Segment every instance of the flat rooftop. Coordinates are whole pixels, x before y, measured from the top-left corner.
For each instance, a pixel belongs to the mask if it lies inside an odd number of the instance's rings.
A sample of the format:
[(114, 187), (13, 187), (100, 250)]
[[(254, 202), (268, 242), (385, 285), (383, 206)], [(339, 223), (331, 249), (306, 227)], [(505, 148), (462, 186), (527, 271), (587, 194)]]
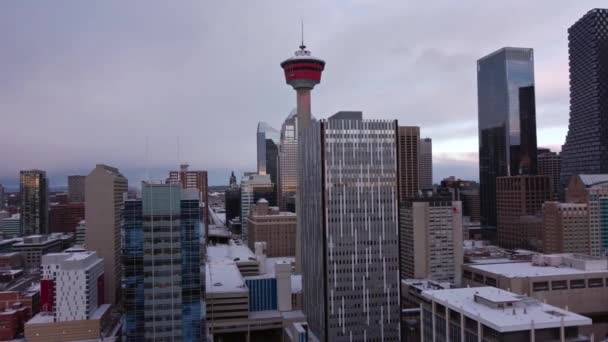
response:
[(255, 256), (252, 251), (248, 247), (238, 240), (231, 240), (229, 244), (224, 244), (212, 246), (207, 246), (207, 255), (209, 261), (223, 261), (227, 259), (234, 260), (238, 258), (238, 261), (256, 261)]
[(535, 265), (531, 262), (513, 262), (509, 263), (476, 264), (466, 264), (467, 267), (473, 270), (477, 270), (486, 272), (511, 278), (536, 277), (549, 276), (583, 275), (587, 274), (608, 273), (608, 269), (599, 270), (595, 269), (590, 269), (588, 270), (570, 267), (564, 265), (554, 266), (543, 266)]
[[(478, 287), (474, 288), (466, 288), (422, 291), (422, 295), (426, 298), (447, 307), (500, 332), (508, 332), (535, 329), (556, 328), (561, 326), (563, 320), (563, 326), (580, 326), (593, 324), (591, 319), (530, 298), (492, 287)], [(475, 300), (475, 296), (494, 303), (512, 303), (512, 306), (504, 308), (495, 308)]]
[(236, 264), (232, 261), (224, 259), (225, 260), (208, 261), (205, 266), (205, 273), (206, 291), (211, 294), (216, 293), (243, 292), (248, 293), (248, 289), (240, 272)]

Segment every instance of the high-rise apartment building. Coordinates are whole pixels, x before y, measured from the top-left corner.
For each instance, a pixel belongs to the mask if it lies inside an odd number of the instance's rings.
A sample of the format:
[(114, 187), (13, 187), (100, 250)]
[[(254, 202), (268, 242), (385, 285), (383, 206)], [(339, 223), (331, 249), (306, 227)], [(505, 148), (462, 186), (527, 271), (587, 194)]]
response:
[(208, 236), (208, 228), (210, 223), (210, 219), (208, 197), (208, 172), (203, 170), (189, 170), (189, 164), (182, 164), (180, 167), (180, 171), (170, 171), (169, 177), (165, 182), (169, 184), (181, 184), (183, 189), (190, 189), (194, 188), (198, 189), (201, 203), (202, 205), (202, 211), (201, 215), (205, 224), (205, 236)]
[(579, 174), (608, 174), (608, 107), (608, 9), (592, 9), (568, 29), (568, 34), (570, 89), (570, 116), (568, 132), (561, 154), (562, 161), (561, 178), (562, 188), (567, 185), (570, 177)]
[(75, 253), (51, 253), (42, 256), (41, 265), (42, 274), (41, 287), (41, 311), (54, 313), (54, 321), (58, 322), (90, 319), (99, 306), (105, 303), (103, 290), (104, 278), (103, 260), (94, 252), (77, 252)]
[(80, 175), (69, 175), (68, 178), (68, 197), (70, 202), (75, 203), (80, 203), (85, 202), (85, 184), (86, 176)]
[(204, 281), (201, 281), (201, 261), (200, 256), (201, 226), (199, 192), (195, 189), (182, 189), (178, 184), (159, 184), (143, 183), (141, 200), (125, 200), (124, 227), (125, 240), (123, 254), (123, 263), (125, 270), (124, 287), (125, 333), (129, 341), (150, 340), (206, 341), (201, 324), (205, 321), (201, 311), (201, 297), (204, 292)]
[(586, 203), (589, 217), (588, 221), (589, 223), (590, 245), (592, 256), (604, 256), (608, 255), (608, 173), (601, 175), (579, 175), (571, 177), (566, 190), (566, 201), (572, 203)]
[(543, 204), (543, 253), (575, 253), (591, 255), (591, 250), (588, 208), (586, 203), (563, 203), (551, 201)]
[(561, 158), (559, 154), (555, 152), (545, 152), (541, 153), (539, 148), (538, 161), (538, 175), (542, 175), (549, 176), (551, 180), (552, 191), (552, 195), (551, 197), (553, 201), (558, 201), (560, 198), (560, 194), (562, 191), (560, 179), (561, 165)]
[(433, 173), (432, 150), (432, 138), (424, 138), (420, 140), (419, 169), (419, 175), (420, 189), (432, 189), (433, 185)]
[(46, 172), (41, 170), (24, 170), (20, 172), (20, 187), (21, 209), (20, 223), (22, 235), (43, 234), (48, 234), (48, 206), (49, 202), (48, 197), (48, 180), (46, 176)]
[(411, 198), (404, 203), (401, 209), (400, 232), (400, 270), (402, 279), (409, 278), (429, 279), (437, 281), (460, 284), (460, 276), (463, 257), (463, 238), (462, 205), (460, 201), (438, 196)]
[(88, 250), (96, 252), (104, 261), (104, 290), (107, 303), (116, 304), (120, 302), (121, 294), (120, 295), (122, 271), (120, 260), (121, 248), (121, 225), (123, 204), (128, 188), (128, 181), (116, 168), (101, 164), (98, 164), (87, 177), (85, 181), (86, 196), (85, 209), (86, 230), (85, 241)]
[(496, 203), (496, 177), (532, 174), (537, 173), (537, 153), (534, 84), (534, 65), (533, 50), (529, 48), (521, 48), (505, 47), (477, 60), (478, 111), (479, 135), (479, 158), (481, 213), (481, 223), (487, 227), (496, 227), (497, 222)]
[(276, 201), (274, 188), (269, 175), (262, 175), (255, 174), (242, 177), (240, 192), (241, 203), (240, 207), (241, 211), (240, 215), (242, 227), (241, 227), (243, 240), (247, 240), (247, 236), (248, 232), (247, 227), (247, 219), (251, 209), (258, 200), (263, 199), (268, 201), (271, 206), (276, 206)]
[(280, 135), (279, 165), (278, 204), (281, 211), (295, 211), (295, 198), (298, 185), (298, 171), (297, 167), (298, 159), (298, 141), (297, 118), (297, 113), (294, 109), (286, 119), (282, 125)]
[(398, 129), (398, 152), (399, 174), (399, 198), (402, 203), (409, 198), (417, 195), (420, 188), (421, 182), (419, 181), (420, 169), (419, 157), (420, 155), (420, 128), (415, 126), (400, 126)]
[(105, 304), (104, 291), (104, 261), (94, 252), (80, 251), (76, 252), (53, 253), (43, 256), (41, 268), (42, 272), (42, 279), (40, 283), (40, 302), (41, 312), (28, 321), (25, 325), (25, 340), (35, 342), (58, 341), (77, 341), (106, 340), (110, 341), (120, 339), (120, 318), (113, 313), (109, 304)]
[(307, 318), (309, 330), (321, 341), (361, 341), (365, 340), (396, 341), (400, 340), (398, 197), (399, 199), (397, 153), (398, 129), (396, 120), (362, 120), (362, 112), (339, 112), (326, 120), (314, 121), (301, 134), (300, 151), (299, 197), (301, 201), (298, 213), (302, 223), (302, 248), (303, 310)]
[(520, 176), (498, 177), (496, 181), (497, 225), (497, 242), (501, 247), (510, 249), (523, 248), (540, 249), (539, 243), (542, 237), (542, 220), (540, 216), (543, 203), (551, 199), (551, 179), (547, 176), (522, 175)]

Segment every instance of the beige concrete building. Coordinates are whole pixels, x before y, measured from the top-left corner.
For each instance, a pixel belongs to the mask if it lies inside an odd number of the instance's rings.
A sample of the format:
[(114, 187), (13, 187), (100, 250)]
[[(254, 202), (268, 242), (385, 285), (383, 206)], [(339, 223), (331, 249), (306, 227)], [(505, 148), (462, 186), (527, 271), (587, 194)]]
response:
[(546, 151), (548, 152), (539, 153), (537, 157), (537, 163), (538, 175), (545, 175), (550, 177), (552, 186), (552, 194), (551, 199), (558, 202), (560, 195), (561, 190), (560, 187), (561, 158), (558, 153), (554, 152)]
[(50, 313), (40, 313), (35, 316), (25, 324), (25, 339), (29, 342), (53, 342), (76, 341), (95, 341), (99, 340), (110, 341), (114, 341), (119, 339), (121, 326), (118, 316), (113, 317), (111, 312), (110, 305), (106, 304), (99, 307), (90, 319), (59, 322), (54, 322), (54, 316)]
[(421, 279), (426, 278), (437, 281), (460, 283), (460, 269), (463, 257), (462, 205), (460, 201), (454, 201), (439, 197), (429, 197), (410, 200), (400, 209), (400, 255), (401, 279), (414, 278)]
[(87, 177), (85, 183), (85, 192), (86, 196), (85, 213), (86, 226), (85, 241), (88, 250), (95, 251), (104, 259), (105, 298), (108, 303), (117, 304), (120, 300), (121, 279), (122, 275), (120, 258), (121, 252), (121, 224), (124, 199), (127, 193), (128, 187), (127, 179), (115, 168), (106, 165), (98, 164), (95, 168)]
[(546, 202), (543, 206), (543, 251), (546, 253), (570, 253), (591, 254), (590, 239), (589, 221), (587, 204), (551, 202)]
[(296, 239), (296, 214), (291, 212), (280, 212), (277, 207), (269, 207), (269, 203), (264, 199), (260, 199), (251, 211), (248, 220), (249, 234), (248, 241), (248, 245), (251, 250), (255, 250), (255, 242), (266, 242), (266, 255), (269, 257), (292, 256), (296, 255), (295, 247)]
[[(608, 300), (608, 287), (606, 281), (608, 277), (608, 260), (577, 254), (547, 254), (534, 256), (532, 262), (511, 262), (495, 264), (474, 264), (463, 265), (462, 271), (463, 286), (493, 286), (505, 290), (509, 290), (520, 295), (527, 295), (561, 308), (567, 308), (574, 312), (592, 318), (605, 316)], [(596, 334), (603, 336), (608, 332), (608, 328), (604, 324), (600, 331), (595, 330)]]
[(542, 222), (538, 219), (535, 220), (532, 216), (538, 215), (541, 211), (543, 203), (551, 199), (551, 179), (547, 176), (525, 175), (516, 176), (498, 177), (496, 181), (497, 234), (497, 239), (498, 245), (504, 248), (514, 249), (519, 248), (531, 248), (538, 249), (538, 242), (540, 229)]
[(398, 140), (399, 192), (400, 200), (403, 204), (407, 198), (417, 195), (419, 188), (419, 165), (420, 143), (420, 128), (416, 126), (400, 126), (398, 129)]

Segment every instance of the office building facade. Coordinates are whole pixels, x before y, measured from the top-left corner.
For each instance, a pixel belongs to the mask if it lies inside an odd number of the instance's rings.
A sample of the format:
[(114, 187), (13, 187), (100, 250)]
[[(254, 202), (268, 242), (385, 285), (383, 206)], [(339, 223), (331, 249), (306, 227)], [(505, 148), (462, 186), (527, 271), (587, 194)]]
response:
[(128, 340), (167, 340), (202, 341), (206, 340), (202, 324), (201, 297), (204, 292), (201, 280), (201, 261), (200, 257), (201, 225), (199, 193), (194, 189), (182, 189), (178, 184), (159, 184), (143, 183), (142, 188), (142, 199), (125, 201), (124, 224), (125, 243), (123, 253), (125, 300), (125, 332)]
[(547, 176), (529, 176), (522, 176), (498, 177), (496, 181), (497, 225), (497, 241), (500, 247), (511, 249), (520, 248), (541, 249), (540, 241), (542, 234), (542, 220), (540, 216), (543, 203), (551, 199), (551, 179)]
[(432, 150), (432, 138), (424, 138), (420, 140), (419, 170), (419, 175), (420, 189), (433, 189), (433, 173)]
[(247, 240), (247, 236), (248, 232), (247, 227), (247, 219), (251, 209), (258, 200), (263, 199), (268, 201), (271, 206), (276, 206), (276, 199), (274, 189), (269, 175), (261, 175), (253, 174), (242, 178), (240, 191), (241, 201), (241, 226), (243, 240)]
[(85, 184), (86, 176), (80, 175), (69, 175), (68, 178), (68, 194), (69, 202), (76, 203), (80, 203), (85, 202)]
[(208, 172), (203, 170), (189, 170), (189, 164), (182, 164), (179, 171), (170, 171), (169, 177), (165, 182), (169, 184), (181, 184), (182, 189), (198, 189), (201, 203), (202, 201), (202, 211), (201, 215), (205, 224), (205, 236), (208, 236), (208, 228), (210, 223), (210, 219), (208, 197)]
[(297, 113), (294, 109), (286, 119), (282, 125), (280, 135), (279, 166), (278, 201), (279, 210), (286, 211), (295, 211), (295, 198), (298, 185), (298, 141), (297, 118)]
[(559, 201), (562, 190), (561, 185), (560, 179), (561, 167), (561, 158), (559, 154), (555, 152), (547, 152), (539, 153), (537, 159), (538, 157), (538, 175), (542, 175), (549, 176), (551, 180), (552, 191), (552, 195), (551, 197), (552, 201)]
[(497, 222), (496, 205), (496, 177), (532, 174), (537, 173), (537, 153), (534, 84), (534, 62), (532, 49), (505, 47), (478, 60), (477, 66), (479, 142), (479, 168), (481, 211), (481, 221), (483, 226), (496, 227)]
[(543, 247), (542, 249), (544, 253), (576, 253), (588, 255), (592, 255), (591, 244), (591, 237), (589, 223), (588, 207), (586, 203), (563, 203), (551, 201), (543, 204)]
[(258, 242), (266, 242), (265, 253), (267, 257), (281, 257), (296, 256), (295, 249), (296, 214), (291, 212), (282, 212), (276, 207), (269, 207), (268, 201), (264, 199), (260, 199), (250, 212), (247, 225), (248, 229), (248, 245), (251, 250), (255, 250), (255, 244)]
[(88, 250), (96, 252), (104, 261), (105, 298), (109, 304), (116, 304), (120, 302), (121, 295), (120, 291), (121, 287), (122, 270), (120, 261), (121, 247), (121, 225), (123, 204), (128, 188), (128, 181), (116, 168), (101, 164), (98, 164), (87, 177), (85, 181), (86, 200), (85, 205), (85, 216), (86, 224), (85, 243)]
[(400, 338), (398, 197), (399, 199), (397, 152), (398, 127), (396, 121), (382, 120), (362, 120), (362, 112), (340, 112), (326, 120), (315, 121), (301, 133), (299, 187), (301, 204), (298, 216), (302, 221), (302, 250), (303, 310), (307, 318), (309, 330), (321, 341), (380, 340), (397, 342)]
[(417, 195), (421, 185), (420, 178), (420, 163), (419, 159), (420, 153), (420, 128), (415, 126), (400, 126), (398, 129), (398, 152), (399, 174), (399, 196), (401, 203), (409, 198)]
[(604, 174), (608, 173), (608, 116), (608, 9), (592, 9), (568, 29), (568, 38), (570, 81), (570, 116), (568, 132), (561, 154), (562, 160), (561, 184), (564, 188), (568, 184), (570, 177), (580, 174)]
[(49, 203), (48, 196), (48, 180), (46, 176), (46, 172), (41, 170), (24, 170), (20, 172), (20, 193), (21, 203), (20, 222), (22, 235), (43, 234), (48, 234), (48, 207)]
[(400, 232), (400, 270), (402, 279), (410, 278), (429, 279), (436, 281), (460, 284), (460, 273), (463, 256), (463, 239), (462, 206), (461, 202), (447, 198), (435, 196), (414, 198), (405, 202), (401, 209)]

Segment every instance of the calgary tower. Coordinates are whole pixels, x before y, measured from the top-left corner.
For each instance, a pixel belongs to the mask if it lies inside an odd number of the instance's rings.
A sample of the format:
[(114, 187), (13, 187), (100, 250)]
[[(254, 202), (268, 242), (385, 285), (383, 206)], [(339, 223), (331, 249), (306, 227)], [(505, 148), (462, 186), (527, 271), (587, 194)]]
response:
[(311, 101), (310, 94), (315, 85), (320, 83), (322, 71), (324, 70), (325, 62), (319, 58), (313, 57), (304, 44), (302, 32), (302, 40), (298, 51), (291, 57), (282, 62), (281, 65), (285, 74), (286, 83), (290, 85), (296, 90), (297, 98), (298, 131), (300, 132), (304, 129), (309, 126), (311, 119)]

